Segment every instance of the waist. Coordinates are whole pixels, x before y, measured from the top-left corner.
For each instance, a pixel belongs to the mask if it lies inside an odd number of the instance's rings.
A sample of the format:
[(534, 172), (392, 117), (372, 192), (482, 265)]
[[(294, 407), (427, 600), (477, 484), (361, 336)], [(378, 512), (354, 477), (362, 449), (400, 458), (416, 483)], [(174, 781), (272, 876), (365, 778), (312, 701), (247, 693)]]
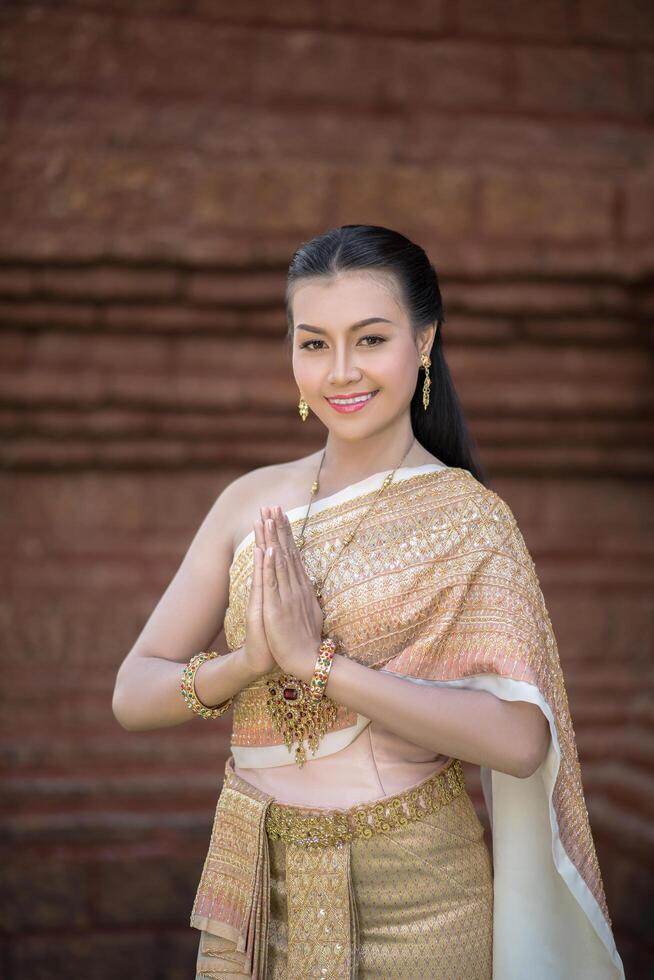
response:
[[(265, 829), (269, 838), (307, 847), (331, 846), (389, 831), (437, 811), (465, 790), (465, 779), (460, 761), (453, 757), (444, 768), (399, 793), (352, 806), (346, 809), (310, 807), (276, 802), (273, 798), (266, 810)], [(225, 779), (231, 790), (245, 789), (248, 794), (253, 789), (250, 784), (234, 772), (232, 756), (226, 762)]]

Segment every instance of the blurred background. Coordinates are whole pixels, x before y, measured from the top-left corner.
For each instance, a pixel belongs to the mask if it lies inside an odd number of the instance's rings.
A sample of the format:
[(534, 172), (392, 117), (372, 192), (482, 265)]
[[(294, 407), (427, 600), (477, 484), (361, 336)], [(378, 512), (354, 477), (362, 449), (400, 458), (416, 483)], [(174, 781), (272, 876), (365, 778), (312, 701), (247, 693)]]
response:
[[(324, 444), (325, 432), (314, 417), (303, 426), (283, 335), (286, 266), (299, 243), (339, 223), (376, 223), (396, 228), (424, 246), (439, 273), (445, 303), (444, 349), (492, 486), (512, 507), (531, 552), (557, 636), (577, 738), (587, 801), (618, 945), (629, 979), (651, 975), (654, 866), (653, 556), (654, 12), (651, 2), (595, 0), (415, 0), (295, 0), (223, 2), (219, 0), (65, 0), (49, 3), (5, 2), (0, 13), (0, 323), (0, 512), (3, 566), (0, 612), (4, 692), (1, 725), (3, 821), (0, 973), (9, 980), (52, 978), (185, 980), (193, 975), (199, 934), (188, 925), (229, 745), (231, 714), (211, 724), (195, 717), (176, 728), (127, 734), (110, 710), (116, 672), (178, 566), (208, 509), (226, 484), (248, 469), (309, 454)], [(466, 766), (469, 788), (487, 827), (476, 769)]]

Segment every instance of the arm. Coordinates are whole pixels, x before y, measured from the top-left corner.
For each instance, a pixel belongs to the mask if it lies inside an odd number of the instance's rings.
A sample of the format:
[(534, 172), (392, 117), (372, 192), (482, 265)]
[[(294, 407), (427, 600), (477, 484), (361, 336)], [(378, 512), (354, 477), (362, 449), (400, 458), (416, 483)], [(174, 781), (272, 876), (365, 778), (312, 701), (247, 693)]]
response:
[[(129, 731), (142, 731), (173, 726), (192, 720), (196, 715), (190, 711), (181, 694), (182, 670), (192, 655), (205, 647), (201, 647), (191, 653), (185, 661), (177, 661), (168, 657), (142, 653), (124, 661), (118, 673), (112, 701), (112, 711), (122, 727)], [(204, 704), (213, 707), (219, 705), (254, 681), (260, 675), (250, 670), (244, 660), (244, 646), (200, 665), (195, 675), (195, 690), (198, 697)]]
[[(508, 702), (484, 691), (423, 685), (367, 667), (342, 655), (335, 654), (325, 692), (334, 701), (360, 713), (407, 740), (436, 752), (523, 778), (534, 773), (547, 754), (550, 735), (547, 719), (537, 705), (524, 701)], [(313, 668), (304, 670), (302, 679), (309, 683)]]
[[(198, 530), (178, 570), (152, 613), (143, 630), (118, 670), (112, 701), (113, 714), (124, 729), (131, 731), (141, 731), (177, 725), (195, 718), (182, 697), (180, 687), (184, 666), (194, 654), (207, 649), (222, 628), (229, 593), (229, 568), (232, 557), (232, 544), (229, 532), (234, 507), (243, 493), (242, 477), (228, 486), (218, 498)], [(202, 702), (211, 706), (221, 704), (256, 678), (243, 657), (245, 648), (241, 648), (206, 662), (198, 668), (195, 679), (196, 693)]]

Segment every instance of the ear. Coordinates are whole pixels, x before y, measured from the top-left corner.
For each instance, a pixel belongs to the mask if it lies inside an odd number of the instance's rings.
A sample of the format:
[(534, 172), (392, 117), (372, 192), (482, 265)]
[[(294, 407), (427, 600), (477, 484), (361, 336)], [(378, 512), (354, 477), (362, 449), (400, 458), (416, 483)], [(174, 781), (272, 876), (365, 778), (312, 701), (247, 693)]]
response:
[(419, 354), (425, 353), (429, 354), (433, 343), (436, 331), (436, 324), (435, 322), (423, 328), (417, 335), (417, 348)]

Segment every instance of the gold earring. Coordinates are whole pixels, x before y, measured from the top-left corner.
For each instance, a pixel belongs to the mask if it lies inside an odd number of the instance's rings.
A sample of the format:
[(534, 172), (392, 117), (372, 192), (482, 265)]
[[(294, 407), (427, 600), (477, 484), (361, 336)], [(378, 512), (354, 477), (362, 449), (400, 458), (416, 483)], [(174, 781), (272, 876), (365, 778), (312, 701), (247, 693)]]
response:
[(422, 394), (423, 396), (423, 406), (425, 410), (428, 408), (430, 393), (431, 380), (429, 376), (429, 368), (431, 361), (428, 354), (423, 352), (420, 356), (422, 366), (425, 371), (425, 375)]
[(303, 397), (300, 400), (298, 405), (299, 413), (303, 422), (305, 422), (308, 416), (309, 412), (309, 407), (307, 402), (306, 402)]

